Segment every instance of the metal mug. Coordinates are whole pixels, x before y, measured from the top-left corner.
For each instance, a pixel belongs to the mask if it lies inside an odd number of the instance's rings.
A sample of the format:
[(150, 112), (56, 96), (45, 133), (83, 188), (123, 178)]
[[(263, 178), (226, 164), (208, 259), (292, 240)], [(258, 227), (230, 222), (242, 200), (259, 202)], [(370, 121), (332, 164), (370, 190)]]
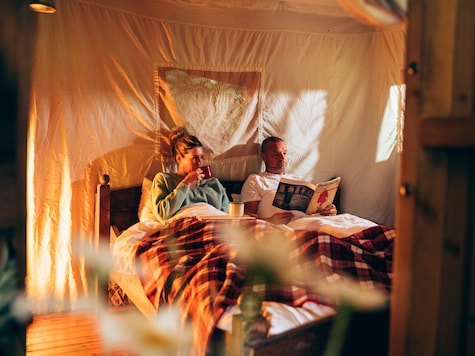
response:
[(230, 202), (229, 205), (229, 215), (233, 217), (242, 217), (244, 214), (244, 203), (240, 202)]

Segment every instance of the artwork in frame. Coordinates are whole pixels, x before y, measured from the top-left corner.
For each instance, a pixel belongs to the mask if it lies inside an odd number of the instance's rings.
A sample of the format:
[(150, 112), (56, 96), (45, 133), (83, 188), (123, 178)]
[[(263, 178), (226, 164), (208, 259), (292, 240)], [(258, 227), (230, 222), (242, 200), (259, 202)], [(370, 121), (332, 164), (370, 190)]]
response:
[(162, 135), (166, 136), (169, 129), (175, 126), (186, 126), (190, 133), (198, 136), (206, 148), (210, 159), (214, 159), (218, 157), (222, 159), (236, 157), (235, 149), (239, 149), (238, 156), (255, 155), (254, 146), (244, 144), (258, 142), (259, 114), (259, 91), (262, 74), (258, 71), (191, 69), (163, 66), (156, 66), (156, 85), (159, 116), (162, 124), (160, 130)]

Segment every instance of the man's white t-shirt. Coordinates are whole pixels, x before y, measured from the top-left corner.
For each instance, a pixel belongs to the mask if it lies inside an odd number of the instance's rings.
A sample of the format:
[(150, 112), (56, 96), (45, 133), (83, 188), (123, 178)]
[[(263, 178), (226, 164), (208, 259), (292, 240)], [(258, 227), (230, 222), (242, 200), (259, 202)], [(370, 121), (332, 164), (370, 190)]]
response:
[(241, 202), (259, 201), (257, 213), (258, 217), (264, 219), (269, 218), (276, 213), (284, 212), (285, 210), (280, 209), (272, 205), (279, 182), (282, 177), (294, 179), (302, 179), (302, 177), (288, 173), (278, 174), (266, 172), (262, 172), (258, 174), (251, 174), (244, 183), (241, 192)]

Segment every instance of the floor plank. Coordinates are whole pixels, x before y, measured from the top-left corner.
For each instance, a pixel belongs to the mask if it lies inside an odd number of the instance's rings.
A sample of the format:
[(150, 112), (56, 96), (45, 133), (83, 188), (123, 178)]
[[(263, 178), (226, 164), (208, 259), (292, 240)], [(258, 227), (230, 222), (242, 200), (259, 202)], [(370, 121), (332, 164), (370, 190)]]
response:
[(26, 356), (50, 356), (54, 355), (95, 356), (105, 355), (110, 356), (135, 356), (136, 354), (126, 350), (106, 350), (102, 341), (98, 326), (98, 320), (94, 312), (73, 312), (69, 313), (65, 313), (42, 315), (35, 316), (32, 323), (27, 327), (26, 348)]

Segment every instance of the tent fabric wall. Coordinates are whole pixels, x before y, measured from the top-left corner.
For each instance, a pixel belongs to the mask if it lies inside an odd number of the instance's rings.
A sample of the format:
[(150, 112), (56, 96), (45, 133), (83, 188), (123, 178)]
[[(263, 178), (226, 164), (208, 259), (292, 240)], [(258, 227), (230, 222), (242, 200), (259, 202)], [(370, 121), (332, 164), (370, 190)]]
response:
[[(257, 93), (256, 122), (243, 137), (252, 137), (252, 142), (236, 142), (240, 148), (213, 160), (214, 174), (223, 179), (242, 179), (260, 169), (259, 143), (270, 134), (287, 139), (289, 151), (289, 170), (316, 182), (338, 175), (342, 177), (342, 210), (384, 224), (393, 225), (399, 132), (402, 116), (405, 25), (382, 28), (361, 24), (351, 18), (280, 10), (207, 8), (188, 2), (103, 0), (90, 1), (71, 0), (58, 2), (57, 14), (38, 17), (32, 73), (30, 120), (28, 139), (28, 195), (27, 286), (29, 295), (36, 298), (51, 297), (64, 301), (57, 309), (75, 309), (81, 295), (89, 293), (84, 259), (75, 256), (79, 243), (93, 243), (94, 191), (101, 174), (109, 173), (112, 188), (141, 183), (143, 176), (171, 168), (166, 132), (177, 122), (164, 121), (158, 109), (157, 70), (162, 66), (190, 69), (229, 72), (257, 72), (261, 76)], [(206, 148), (212, 144), (209, 138), (202, 141)]]

